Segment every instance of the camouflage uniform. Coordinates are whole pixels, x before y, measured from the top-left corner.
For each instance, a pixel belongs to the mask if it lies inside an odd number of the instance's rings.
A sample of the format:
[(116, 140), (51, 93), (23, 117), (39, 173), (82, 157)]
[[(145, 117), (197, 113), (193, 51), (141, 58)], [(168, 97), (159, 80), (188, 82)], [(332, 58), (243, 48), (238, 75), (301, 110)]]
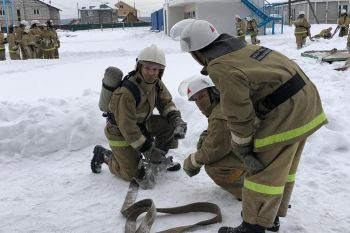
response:
[(0, 60), (6, 60), (5, 51), (5, 44), (4, 46), (5, 40), (4, 35), (1, 31), (0, 34)]
[[(105, 128), (105, 134), (108, 140), (113, 153), (108, 162), (110, 172), (128, 181), (135, 177), (139, 177), (140, 173), (138, 166), (141, 155), (139, 151), (149, 137), (155, 137), (155, 146), (160, 149), (167, 152), (170, 149), (177, 148), (178, 142), (173, 136), (174, 126), (170, 123), (169, 118), (174, 115), (180, 116), (180, 112), (176, 108), (171, 95), (161, 80), (157, 79), (156, 84), (146, 84), (143, 80), (141, 73), (137, 72), (130, 76), (129, 80), (137, 85), (141, 93), (141, 100), (137, 107), (133, 94), (125, 87), (121, 87), (115, 90), (110, 101), (109, 106), (110, 112), (114, 114), (115, 122), (108, 122)], [(154, 108), (157, 108), (161, 115), (153, 115)]]
[(257, 39), (258, 32), (259, 32), (256, 21), (255, 19), (252, 19), (247, 21), (247, 33), (250, 34), (251, 38), (251, 43), (254, 44), (259, 44), (260, 42), (261, 41)]
[(307, 137), (311, 135), (327, 122), (317, 89), (296, 63), (279, 53), (264, 47), (249, 45), (237, 39), (226, 34), (222, 34), (213, 42), (198, 53), (209, 62), (206, 67), (209, 75), (220, 92), (220, 103), (223, 114), (226, 118), (228, 128), (231, 132), (233, 151), (253, 150), (253, 155), (264, 165), (264, 169), (246, 175), (242, 192), (244, 221), (250, 224), (257, 224), (264, 227), (272, 227), (276, 216), (285, 216), (287, 211), (295, 179), (296, 172), (301, 154)]
[(305, 46), (306, 38), (306, 37), (311, 36), (310, 32), (310, 28), (311, 26), (305, 18), (304, 15), (299, 15), (298, 19), (295, 21), (293, 21), (294, 26), (295, 24), (295, 29), (294, 34), (296, 38), (297, 49), (303, 48), (302, 47), (304, 44)]
[(236, 18), (236, 34), (237, 38), (241, 39), (241, 40), (245, 41), (246, 30), (246, 26), (244, 21), (239, 18)]
[(212, 105), (212, 109), (208, 118), (208, 128), (205, 134), (207, 136), (201, 138), (197, 146), (197, 152), (194, 153), (195, 159), (198, 163), (205, 165), (205, 169), (207, 173), (214, 182), (238, 198), (242, 199), (242, 192), (244, 173), (244, 168), (242, 162), (236, 157), (232, 151), (230, 130), (227, 127), (227, 122), (221, 111), (220, 104), (215, 101)]
[(338, 26), (340, 30), (339, 31), (339, 37), (342, 37), (348, 35), (348, 32), (350, 20), (347, 14), (345, 13), (346, 14), (342, 14), (340, 18), (338, 20)]

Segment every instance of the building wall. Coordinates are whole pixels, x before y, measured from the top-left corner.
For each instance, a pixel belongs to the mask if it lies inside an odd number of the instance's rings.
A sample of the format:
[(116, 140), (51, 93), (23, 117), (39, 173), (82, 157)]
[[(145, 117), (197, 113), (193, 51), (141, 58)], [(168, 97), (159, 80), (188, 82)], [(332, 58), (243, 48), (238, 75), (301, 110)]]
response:
[(108, 24), (113, 23), (113, 18), (112, 10), (82, 10), (80, 11), (81, 19), (81, 23), (79, 24)]
[[(33, 0), (14, 0), (13, 9), (12, 5), (7, 5), (5, 9), (6, 13), (7, 13), (6, 17), (0, 15), (0, 25), (5, 26), (5, 19), (8, 15), (10, 24), (16, 24), (18, 25), (21, 20), (25, 20), (29, 22), (33, 20), (38, 20), (42, 23), (44, 23), (51, 18), (56, 25), (60, 24), (60, 14), (59, 10), (44, 3), (39, 1)], [(2, 4), (0, 4), (0, 12), (2, 9)], [(13, 18), (12, 15), (12, 8), (14, 14)], [(14, 19), (13, 23), (12, 18)]]
[(115, 5), (117, 7), (118, 11), (118, 17), (124, 17), (129, 14), (129, 12), (133, 13), (136, 17), (137, 15), (137, 10), (135, 9), (131, 6), (121, 1), (119, 2)]
[[(201, 2), (199, 1), (195, 3), (187, 4), (184, 3), (178, 6), (174, 6), (174, 1), (164, 4), (164, 17), (165, 33), (169, 35), (171, 27), (176, 23), (186, 18), (193, 18), (197, 19), (206, 20), (212, 23), (217, 29), (221, 33), (227, 33), (231, 35), (236, 35), (235, 24), (235, 15), (239, 14), (242, 18), (252, 14), (252, 13), (240, 0), (226, 1), (209, 1)], [(263, 0), (255, 0), (253, 1), (257, 6), (262, 7), (263, 5)]]
[[(340, 14), (341, 6), (349, 11), (349, 1), (318, 1), (316, 2), (310, 2), (313, 8), (319, 23), (324, 24), (336, 24)], [(312, 11), (308, 3), (294, 3), (291, 10), (292, 12), (292, 20), (295, 20), (297, 18), (300, 11), (305, 11), (305, 15), (309, 22), (313, 24), (317, 23), (314, 16), (313, 17)], [(288, 7), (289, 6), (285, 5), (277, 8), (279, 12), (283, 12), (284, 16), (284, 21), (287, 25), (289, 21), (288, 18)]]

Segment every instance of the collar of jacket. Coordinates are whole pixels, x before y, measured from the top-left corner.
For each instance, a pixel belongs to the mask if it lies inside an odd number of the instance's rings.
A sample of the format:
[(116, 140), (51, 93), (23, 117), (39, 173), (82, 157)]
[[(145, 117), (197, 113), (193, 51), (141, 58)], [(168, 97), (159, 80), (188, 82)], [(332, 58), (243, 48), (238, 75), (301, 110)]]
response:
[(200, 53), (207, 59), (210, 61), (214, 59), (222, 56), (229, 53), (237, 51), (247, 46), (246, 42), (236, 38), (227, 34), (221, 34), (215, 41), (208, 46), (198, 51)]

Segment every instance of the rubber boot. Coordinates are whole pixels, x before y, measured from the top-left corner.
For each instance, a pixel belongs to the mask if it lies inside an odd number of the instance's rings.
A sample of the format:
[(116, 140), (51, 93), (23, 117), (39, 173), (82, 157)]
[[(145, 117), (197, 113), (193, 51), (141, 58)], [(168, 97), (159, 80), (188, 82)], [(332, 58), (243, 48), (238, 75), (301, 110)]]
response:
[(218, 232), (219, 233), (265, 233), (266, 228), (262, 226), (254, 224), (250, 224), (246, 222), (243, 221), (241, 225), (237, 227), (233, 228), (234, 227), (221, 227)]
[(109, 159), (109, 158), (112, 154), (113, 153), (109, 150), (100, 145), (96, 145), (94, 148), (93, 153), (94, 154), (90, 164), (92, 172), (95, 173), (101, 173), (102, 164), (107, 160)]

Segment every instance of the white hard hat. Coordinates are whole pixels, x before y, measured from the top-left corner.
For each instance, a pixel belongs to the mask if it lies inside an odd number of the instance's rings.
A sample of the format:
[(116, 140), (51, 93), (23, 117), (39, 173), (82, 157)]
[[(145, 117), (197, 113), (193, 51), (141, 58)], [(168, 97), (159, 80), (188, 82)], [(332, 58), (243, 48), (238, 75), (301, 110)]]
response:
[(31, 22), (31, 26), (32, 25), (36, 24), (37, 26), (41, 23), (37, 20), (32, 20)]
[(305, 15), (305, 12), (303, 11), (299, 11), (299, 15)]
[(143, 61), (156, 63), (161, 65), (164, 68), (166, 65), (165, 55), (163, 51), (156, 46), (157, 45), (152, 44), (152, 45), (143, 49), (139, 54), (137, 58), (137, 62)]
[(174, 40), (178, 41), (180, 40), (180, 36), (182, 32), (186, 26), (193, 23), (196, 19), (185, 19), (178, 22), (174, 25), (172, 27), (170, 30), (170, 37)]
[(343, 8), (341, 11), (341, 14), (345, 14), (346, 12), (345, 8), (344, 10)]
[(26, 25), (28, 26), (25, 26), (24, 31), (25, 33), (29, 33), (30, 31), (30, 26)]
[(30, 24), (25, 20), (21, 20), (20, 23), (21, 24), (26, 26)]
[(215, 86), (211, 79), (207, 76), (199, 75), (194, 75), (187, 79), (182, 81), (179, 86), (178, 89), (179, 94), (182, 96), (188, 95), (187, 96), (189, 101), (190, 99), (191, 101), (191, 97), (198, 92), (204, 89)]
[(247, 16), (245, 19), (248, 21), (251, 21), (252, 20), (251, 17)]
[(200, 50), (208, 45), (218, 38), (220, 35), (212, 24), (207, 21), (203, 20), (195, 20), (190, 24), (185, 27), (181, 34), (180, 39), (180, 43), (182, 51), (189, 52)]
[(241, 19), (240, 15), (236, 14), (235, 17), (236, 18), (237, 18)]

